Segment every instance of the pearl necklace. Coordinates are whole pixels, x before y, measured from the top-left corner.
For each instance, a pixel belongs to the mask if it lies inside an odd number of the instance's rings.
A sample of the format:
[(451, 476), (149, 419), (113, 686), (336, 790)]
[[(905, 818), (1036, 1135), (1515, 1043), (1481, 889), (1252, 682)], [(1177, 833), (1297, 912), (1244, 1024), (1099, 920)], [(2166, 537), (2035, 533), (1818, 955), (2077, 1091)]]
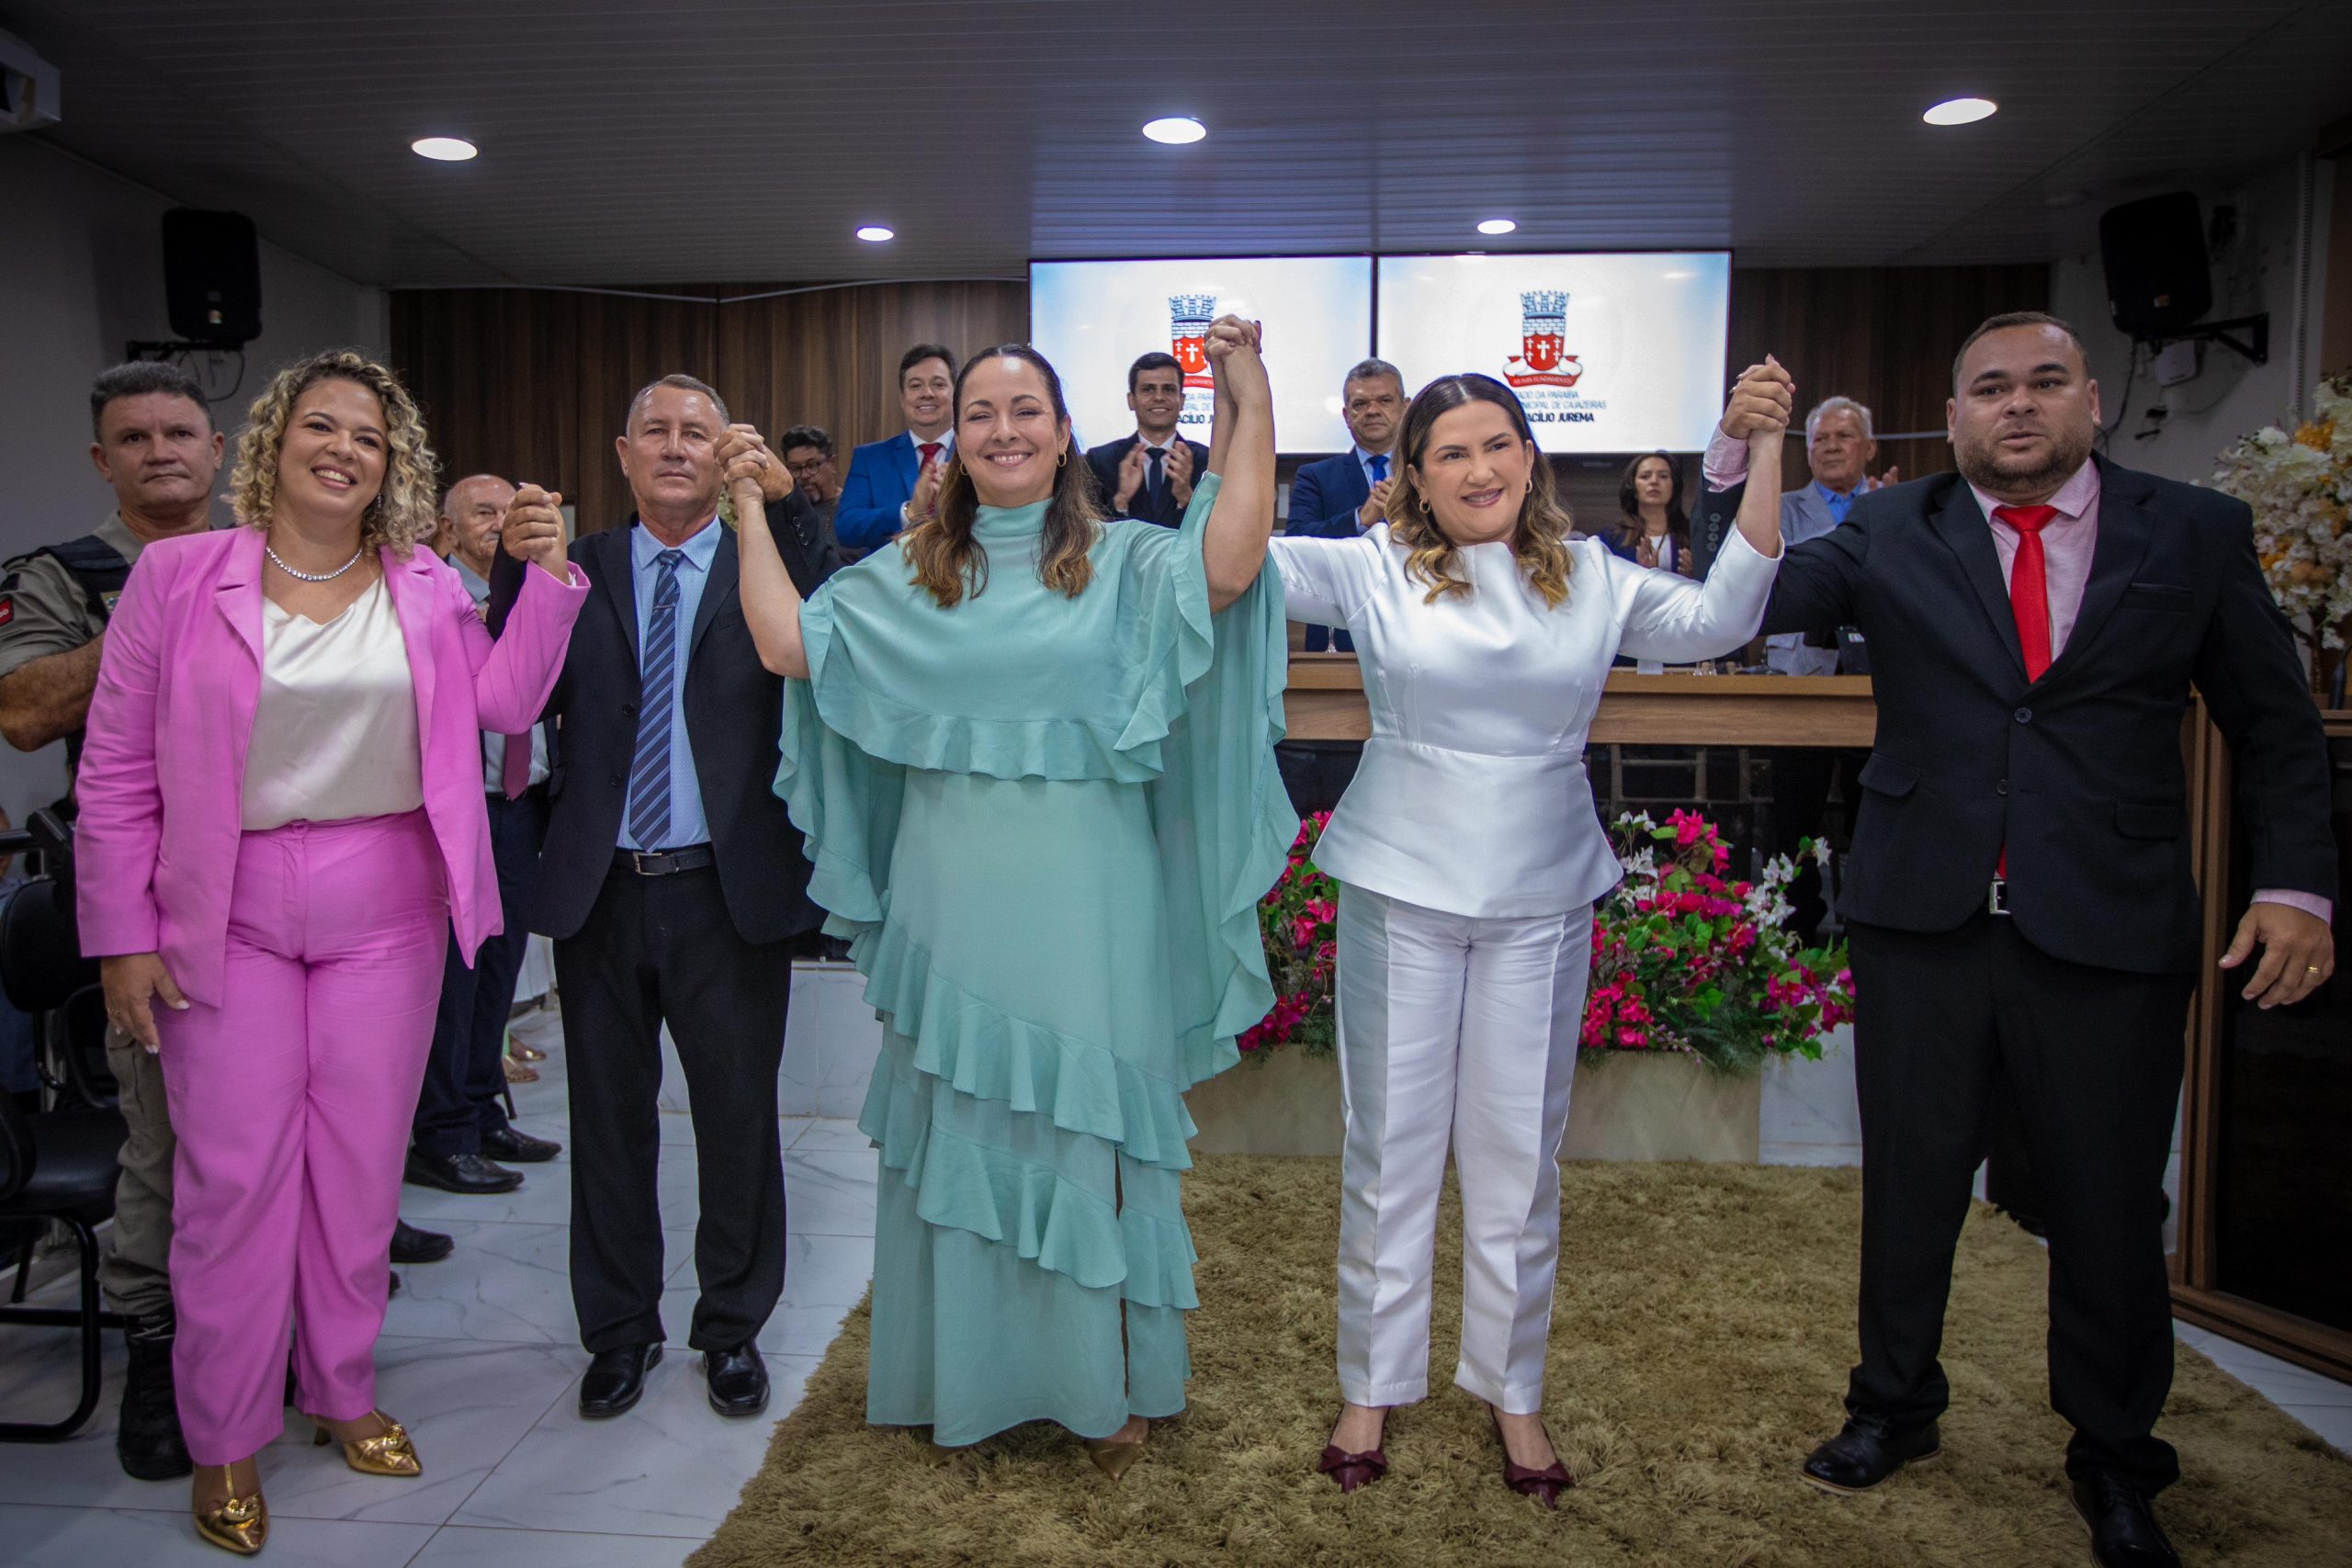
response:
[(331, 571), (318, 574), (307, 573), (292, 568), (266, 542), (265, 548), (268, 558), (282, 571), (298, 580), (313, 583), (331, 581), (341, 576), (356, 565), (366, 552), (364, 543), (344, 565)]

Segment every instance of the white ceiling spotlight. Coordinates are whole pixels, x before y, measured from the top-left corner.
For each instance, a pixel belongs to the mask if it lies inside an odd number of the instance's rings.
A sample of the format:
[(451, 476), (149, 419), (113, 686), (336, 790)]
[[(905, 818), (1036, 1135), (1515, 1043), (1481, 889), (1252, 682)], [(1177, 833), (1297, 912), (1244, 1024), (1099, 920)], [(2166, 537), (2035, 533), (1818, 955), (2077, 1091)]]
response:
[(1491, 218), (1476, 223), (1477, 231), (1485, 235), (1498, 236), (1513, 232), (1517, 227), (1515, 220), (1508, 218)]
[(889, 242), (895, 238), (895, 231), (889, 228), (879, 225), (864, 225), (855, 230), (855, 237), (865, 242), (876, 243)]
[(1205, 126), (1198, 119), (1186, 115), (1151, 119), (1142, 126), (1142, 135), (1153, 141), (1170, 145), (1182, 145), (1197, 142), (1207, 135)]
[(474, 143), (459, 138), (441, 136), (428, 136), (416, 139), (411, 144), (413, 152), (430, 160), (444, 162), (462, 162), (470, 160), (478, 156), (478, 149)]
[(1995, 114), (1998, 107), (1995, 101), (1984, 97), (1964, 96), (1952, 98), (1935, 104), (1923, 112), (1922, 118), (1928, 124), (1941, 127), (1965, 125), (1984, 119)]

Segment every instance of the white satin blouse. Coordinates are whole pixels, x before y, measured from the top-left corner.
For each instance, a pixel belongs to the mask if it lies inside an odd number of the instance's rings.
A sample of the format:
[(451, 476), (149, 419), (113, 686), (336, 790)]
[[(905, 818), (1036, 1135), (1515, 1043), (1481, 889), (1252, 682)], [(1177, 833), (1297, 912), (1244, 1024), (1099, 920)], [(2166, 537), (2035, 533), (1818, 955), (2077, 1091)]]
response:
[(264, 599), (262, 676), (243, 784), (242, 825), (245, 831), (266, 830), (300, 820), (322, 822), (405, 813), (422, 807), (422, 761), (416, 698), (406, 647), (390, 593), (380, 578), (333, 620), (322, 626)]
[(1407, 554), (1382, 523), (1355, 539), (1278, 536), (1270, 542), (1291, 619), (1349, 628), (1362, 670), (1373, 731), (1359, 769), (1321, 838), (1315, 863), (1339, 881), (1430, 908), (1474, 918), (1527, 918), (1558, 913), (1595, 900), (1620, 879), (1621, 867), (1598, 820), (1582, 758), (1588, 731), (1615, 655), (1684, 663), (1729, 654), (1757, 634), (1778, 567), (1734, 532), (1702, 583), (1622, 559), (1597, 539), (1573, 541), (1569, 599), (1552, 609), (1526, 581), (1507, 542), (1459, 551), (1476, 592), (1425, 604), (1428, 584), (1406, 578)]

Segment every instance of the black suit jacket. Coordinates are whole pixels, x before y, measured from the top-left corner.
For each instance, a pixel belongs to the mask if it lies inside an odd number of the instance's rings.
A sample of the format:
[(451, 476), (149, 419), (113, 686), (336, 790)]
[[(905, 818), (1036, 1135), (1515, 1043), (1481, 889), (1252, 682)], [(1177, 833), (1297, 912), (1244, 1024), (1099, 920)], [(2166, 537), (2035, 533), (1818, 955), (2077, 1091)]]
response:
[[(1116, 505), (1119, 469), (1129, 450), (1138, 444), (1139, 436), (1133, 433), (1121, 440), (1088, 449), (1086, 458), (1094, 474), (1104, 509), (1115, 515), (1127, 516), (1173, 528), (1181, 525), (1185, 507), (1175, 502), (1172, 493), (1163, 491), (1159, 507), (1154, 507), (1147, 486), (1139, 486), (1127, 509), (1122, 512)], [(1209, 471), (1209, 449), (1201, 444), (1180, 436), (1194, 459), (1191, 481), (1196, 485)]]
[(1789, 549), (1763, 624), (1767, 633), (1859, 627), (1869, 646), (1878, 716), (1840, 906), (1849, 919), (1917, 932), (1954, 930), (1981, 907), (2006, 844), (2008, 901), (2020, 933), (2045, 952), (2072, 962), (2143, 974), (2192, 971), (2201, 963), (2200, 908), (2192, 875), (2180, 725), (2195, 687), (2237, 756), (2237, 798), (2252, 829), (2252, 886), (2336, 897), (2324, 736), (2285, 620), (2268, 592), (2255, 556), (2248, 507), (2219, 493), (2118, 468), (2099, 458), (2102, 491), (2092, 572), (2068, 643), (2039, 681), (2029, 682), (1990, 526), (1960, 475), (1939, 475), (1862, 495), (1837, 531)]
[[(816, 926), (823, 914), (806, 896), (810, 873), (801, 835), (773, 792), (782, 715), (783, 681), (762, 666), (741, 608), (738, 544), (730, 529), (721, 540), (692, 626), (683, 666), (686, 723), (723, 895), (732, 921), (747, 942), (775, 942)], [(548, 711), (558, 720), (549, 785), (551, 815), (531, 909), (531, 928), (561, 940), (580, 932), (613, 865), (636, 742), (639, 673), (631, 546), (634, 514), (627, 525), (582, 537), (570, 553), (596, 588), (582, 610)], [(797, 491), (767, 508), (769, 524), (791, 579), (806, 596), (842, 564), (830, 532)], [(501, 623), (520, 584), (522, 564), (503, 554), (491, 607), (493, 628)]]

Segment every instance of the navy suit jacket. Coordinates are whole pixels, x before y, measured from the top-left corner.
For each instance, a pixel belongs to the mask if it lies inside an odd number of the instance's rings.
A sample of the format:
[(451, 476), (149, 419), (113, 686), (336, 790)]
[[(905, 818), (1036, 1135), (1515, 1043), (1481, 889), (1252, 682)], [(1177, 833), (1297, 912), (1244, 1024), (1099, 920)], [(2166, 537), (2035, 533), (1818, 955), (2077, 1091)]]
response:
[[(1344, 453), (1302, 467), (1294, 477), (1284, 533), (1305, 536), (1351, 538), (1360, 533), (1355, 513), (1370, 497), (1370, 485), (1352, 448)], [(1306, 628), (1305, 651), (1318, 652), (1330, 648), (1342, 652), (1352, 651), (1352, 642), (1345, 631), (1310, 626)]]
[[(1109, 513), (1173, 528), (1181, 525), (1185, 507), (1176, 502), (1164, 482), (1160, 503), (1155, 510), (1146, 487), (1138, 487), (1126, 510), (1121, 513), (1116, 506), (1119, 468), (1129, 452), (1141, 438), (1133, 433), (1117, 441), (1086, 450), (1086, 458), (1094, 474), (1102, 504)], [(1196, 485), (1208, 471), (1210, 452), (1204, 446), (1188, 438), (1182, 438), (1193, 456), (1192, 481)]]
[(842, 547), (863, 551), (871, 551), (899, 533), (902, 526), (901, 507), (911, 499), (921, 467), (916, 446), (910, 434), (903, 431), (889, 438), (855, 446), (833, 518), (834, 534)]

